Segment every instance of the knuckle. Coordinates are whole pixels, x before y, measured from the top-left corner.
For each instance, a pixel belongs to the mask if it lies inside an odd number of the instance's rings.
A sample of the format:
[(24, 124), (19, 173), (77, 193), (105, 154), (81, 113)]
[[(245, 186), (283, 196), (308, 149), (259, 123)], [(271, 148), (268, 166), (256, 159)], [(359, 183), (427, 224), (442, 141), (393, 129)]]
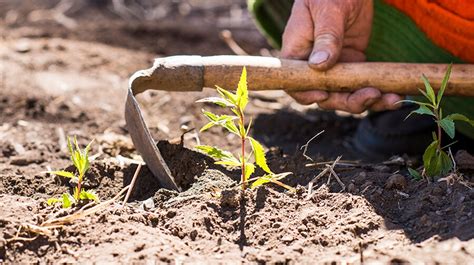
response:
[(329, 29), (325, 29), (324, 32), (315, 32), (316, 37), (315, 41), (315, 45), (319, 45), (323, 46), (323, 45), (332, 49), (337, 49), (341, 47), (342, 47), (343, 37), (334, 30)]

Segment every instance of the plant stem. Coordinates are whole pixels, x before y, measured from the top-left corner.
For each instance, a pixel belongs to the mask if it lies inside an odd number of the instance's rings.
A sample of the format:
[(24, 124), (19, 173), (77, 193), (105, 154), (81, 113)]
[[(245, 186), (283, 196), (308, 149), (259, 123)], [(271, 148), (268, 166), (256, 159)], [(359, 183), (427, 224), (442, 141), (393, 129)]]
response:
[(435, 108), (434, 111), (435, 116), (436, 120), (437, 128), (437, 137), (438, 143), (437, 150), (440, 151), (442, 146), (441, 144), (442, 134), (442, 129), (439, 123), (439, 122), (441, 118), (439, 114), (439, 112), (437, 108)]
[(79, 176), (78, 180), (77, 189), (75, 193), (74, 197), (76, 201), (79, 201), (80, 197), (80, 191), (82, 187), (81, 188), (82, 176)]
[(243, 136), (241, 132), (242, 131), (241, 128), (244, 128), (244, 116), (242, 112), (239, 107), (240, 124), (238, 125), (242, 127), (238, 129), (241, 134), (241, 157), (242, 155), (241, 162), (242, 160), (241, 169), (242, 173), (241, 178), (242, 186), (242, 190), (246, 190), (246, 186), (245, 181), (246, 183), (245, 176), (246, 171), (245, 162), (245, 144), (246, 138), (245, 133)]

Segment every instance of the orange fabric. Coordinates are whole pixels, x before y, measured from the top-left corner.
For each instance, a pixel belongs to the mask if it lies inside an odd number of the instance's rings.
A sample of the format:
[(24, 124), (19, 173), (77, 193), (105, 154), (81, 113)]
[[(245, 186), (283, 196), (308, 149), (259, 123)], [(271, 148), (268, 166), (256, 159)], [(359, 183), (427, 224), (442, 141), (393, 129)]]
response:
[(416, 24), (422, 29), (433, 42), (442, 48), (450, 52), (454, 55), (468, 62), (474, 62), (474, 0), (384, 0), (389, 4), (403, 12), (413, 19)]

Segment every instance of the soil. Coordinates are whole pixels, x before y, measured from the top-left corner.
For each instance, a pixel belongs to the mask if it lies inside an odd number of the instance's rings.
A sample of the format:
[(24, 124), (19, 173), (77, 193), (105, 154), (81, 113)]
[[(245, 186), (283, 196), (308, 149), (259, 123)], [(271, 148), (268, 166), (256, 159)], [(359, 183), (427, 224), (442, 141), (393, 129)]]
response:
[[(84, 187), (95, 190), (103, 202), (111, 199), (130, 183), (138, 165), (128, 162), (138, 157), (127, 132), (123, 116), (127, 79), (136, 70), (148, 68), (154, 57), (177, 54), (229, 54), (233, 53), (219, 37), (220, 30), (231, 29), (236, 41), (250, 54), (273, 53), (251, 22), (243, 1), (160, 1), (154, 16), (138, 19), (112, 9), (108, 1), (82, 1), (65, 13), (78, 25), (73, 30), (47, 16), (36, 17), (34, 12), (50, 10), (58, 1), (26, 1), (5, 1), (0, 4), (1, 34), (0, 59), (0, 263), (170, 263), (183, 264), (206, 263), (229, 264), (252, 263), (389, 263), (474, 264), (474, 190), (468, 185), (473, 182), (473, 157), (466, 153), (459, 153), (459, 172), (439, 181), (415, 181), (406, 171), (407, 166), (417, 167), (420, 161), (402, 155), (383, 162), (362, 162), (347, 143), (361, 118), (299, 106), (281, 92), (252, 93), (249, 114), (254, 121), (253, 135), (269, 148), (267, 156), (271, 168), (276, 172), (294, 172), (282, 181), (297, 190), (293, 193), (273, 184), (246, 191), (242, 201), (238, 184), (239, 173), (214, 164), (212, 159), (191, 150), (198, 142), (238, 150), (236, 141), (217, 128), (207, 133), (181, 133), (188, 128), (199, 128), (205, 121), (201, 114), (202, 105), (194, 103), (197, 99), (213, 94), (212, 89), (199, 93), (171, 93), (155, 91), (140, 96), (143, 111), (155, 139), (163, 139), (158, 145), (173, 174), (184, 191), (180, 193), (162, 189), (145, 165), (140, 171), (128, 203), (124, 208), (118, 200), (105, 209), (56, 229), (49, 235), (36, 234), (25, 225), (39, 225), (46, 220), (76, 212), (80, 206), (67, 210), (46, 205), (46, 200), (71, 190), (74, 183), (42, 173), (48, 169), (66, 169), (70, 166), (64, 135), (76, 135), (81, 146), (95, 138), (91, 153), (95, 155)], [(346, 188), (326, 175), (315, 182), (310, 191), (307, 184), (340, 154), (344, 158), (334, 169)], [(299, 148), (323, 128), (326, 132), (310, 144), (305, 155)], [(204, 105), (209, 110), (220, 111), (212, 106)]]

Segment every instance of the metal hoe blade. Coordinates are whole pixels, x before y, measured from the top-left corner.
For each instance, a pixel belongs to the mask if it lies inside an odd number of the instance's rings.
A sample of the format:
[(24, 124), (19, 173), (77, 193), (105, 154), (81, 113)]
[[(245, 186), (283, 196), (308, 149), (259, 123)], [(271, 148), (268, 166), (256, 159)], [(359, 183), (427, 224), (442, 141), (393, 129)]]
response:
[[(198, 91), (202, 90), (202, 66), (200, 63), (200, 56), (176, 56), (160, 59), (156, 59), (153, 67), (149, 69), (136, 72), (130, 79), (127, 97), (125, 107), (125, 116), (126, 124), (134, 145), (153, 174), (158, 180), (162, 188), (181, 191), (155, 142), (152, 137), (145, 122), (139, 105), (135, 95), (150, 89), (174, 91)], [(177, 71), (175, 65), (179, 65), (182, 71)]]

